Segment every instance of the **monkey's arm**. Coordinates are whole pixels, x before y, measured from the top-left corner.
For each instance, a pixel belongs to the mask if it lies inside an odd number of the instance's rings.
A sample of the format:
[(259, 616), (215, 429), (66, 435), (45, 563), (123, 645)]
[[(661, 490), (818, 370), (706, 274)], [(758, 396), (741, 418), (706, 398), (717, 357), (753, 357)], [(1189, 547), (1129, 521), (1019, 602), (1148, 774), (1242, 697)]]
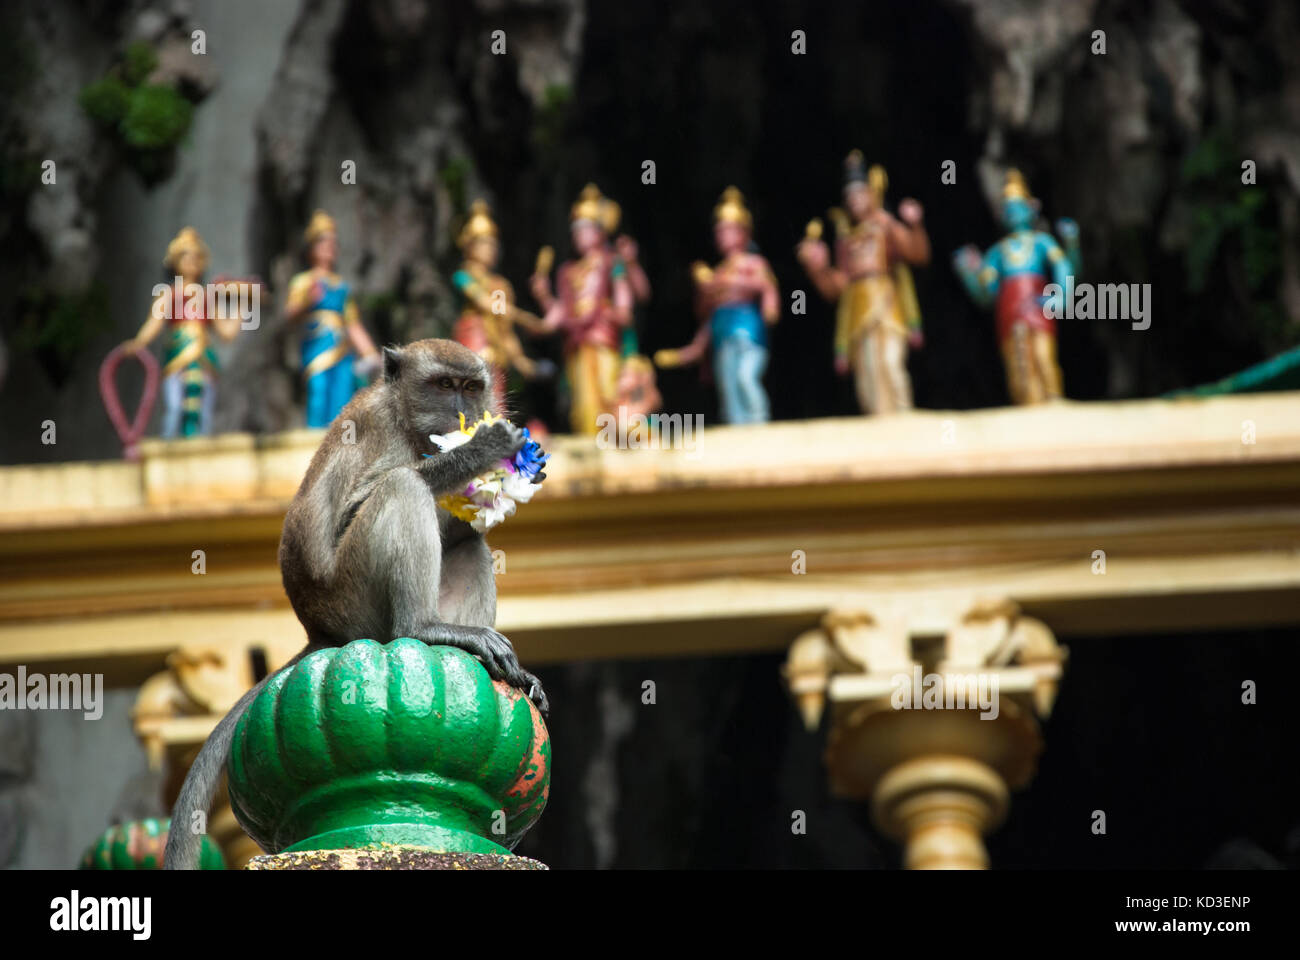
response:
[(442, 451), (421, 461), (416, 468), (435, 496), (462, 492), (469, 482), (503, 459), (514, 456), (524, 444), (523, 432), (508, 420), (498, 420), (488, 425), (479, 427), (470, 441), (457, 448)]

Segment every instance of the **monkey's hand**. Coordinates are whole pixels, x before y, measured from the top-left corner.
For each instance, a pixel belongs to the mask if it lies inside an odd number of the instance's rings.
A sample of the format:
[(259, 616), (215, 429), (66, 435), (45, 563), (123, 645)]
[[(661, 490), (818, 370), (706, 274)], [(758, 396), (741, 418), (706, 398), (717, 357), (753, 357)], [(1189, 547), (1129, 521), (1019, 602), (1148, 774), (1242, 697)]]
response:
[(464, 449), (472, 452), (475, 459), (481, 456), (484, 460), (482, 467), (475, 475), (495, 465), (499, 460), (512, 458), (524, 447), (525, 437), (522, 429), (506, 419), (498, 419), (477, 428), (472, 439), (465, 445)]
[(416, 467), (435, 496), (462, 493), (471, 481), (497, 466), (502, 459), (512, 458), (525, 443), (522, 430), (503, 418), (478, 427), (471, 439), (461, 445), (424, 458)]

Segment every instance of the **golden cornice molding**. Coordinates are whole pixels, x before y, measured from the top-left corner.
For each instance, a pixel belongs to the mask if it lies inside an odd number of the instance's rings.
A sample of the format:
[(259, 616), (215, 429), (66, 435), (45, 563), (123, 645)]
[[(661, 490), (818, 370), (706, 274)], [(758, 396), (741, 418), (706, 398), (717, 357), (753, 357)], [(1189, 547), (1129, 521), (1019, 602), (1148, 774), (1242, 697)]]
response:
[[(540, 661), (596, 656), (780, 649), (833, 607), (873, 609), (901, 597), (912, 610), (943, 608), (942, 618), (990, 590), (1011, 595), (1062, 633), (1105, 633), (1300, 623), (1300, 393), (1278, 393), (1182, 400), (1147, 400), (788, 422), (704, 429), (694, 450), (602, 449), (591, 438), (555, 437), (546, 485), (532, 503), (490, 537), (501, 558), (499, 622), (525, 655)], [(304, 429), (262, 438), (243, 435), (144, 444), (142, 462), (0, 468), (0, 662), (111, 658), (140, 681), (183, 643), (241, 643), (249, 637), (302, 636), (283, 595), (275, 556), (284, 509), (322, 434)], [(205, 551), (206, 574), (190, 572), (195, 549)], [(1096, 576), (1095, 552), (1104, 550), (1110, 571)]]

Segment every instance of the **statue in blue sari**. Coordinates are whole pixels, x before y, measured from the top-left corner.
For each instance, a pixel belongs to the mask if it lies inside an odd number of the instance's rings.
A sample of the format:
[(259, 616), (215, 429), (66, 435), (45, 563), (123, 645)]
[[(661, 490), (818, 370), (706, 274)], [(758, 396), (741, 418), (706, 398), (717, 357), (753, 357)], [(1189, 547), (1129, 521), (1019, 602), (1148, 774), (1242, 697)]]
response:
[(316, 210), (304, 234), (311, 268), (296, 275), (290, 283), (285, 312), (288, 321), (302, 323), (302, 369), (306, 390), (306, 426), (327, 427), (368, 377), (381, 368), (379, 352), (360, 321), (359, 313), (349, 287), (334, 270), (337, 257), (337, 235), (334, 220), (322, 210)]

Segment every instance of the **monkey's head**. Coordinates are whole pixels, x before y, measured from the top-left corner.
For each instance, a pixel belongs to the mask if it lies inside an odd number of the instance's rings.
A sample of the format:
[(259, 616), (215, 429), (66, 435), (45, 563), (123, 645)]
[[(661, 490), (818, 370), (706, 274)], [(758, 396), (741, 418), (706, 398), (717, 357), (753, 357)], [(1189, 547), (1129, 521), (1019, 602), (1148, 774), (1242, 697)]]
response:
[(461, 413), (467, 425), (479, 421), (486, 411), (501, 412), (493, 409), (492, 370), (478, 354), (454, 341), (441, 339), (424, 339), (399, 347), (384, 347), (384, 381), (397, 407), (397, 417), (417, 449), (424, 450), (430, 446), (428, 439), (429, 434), (447, 434), (459, 430)]

